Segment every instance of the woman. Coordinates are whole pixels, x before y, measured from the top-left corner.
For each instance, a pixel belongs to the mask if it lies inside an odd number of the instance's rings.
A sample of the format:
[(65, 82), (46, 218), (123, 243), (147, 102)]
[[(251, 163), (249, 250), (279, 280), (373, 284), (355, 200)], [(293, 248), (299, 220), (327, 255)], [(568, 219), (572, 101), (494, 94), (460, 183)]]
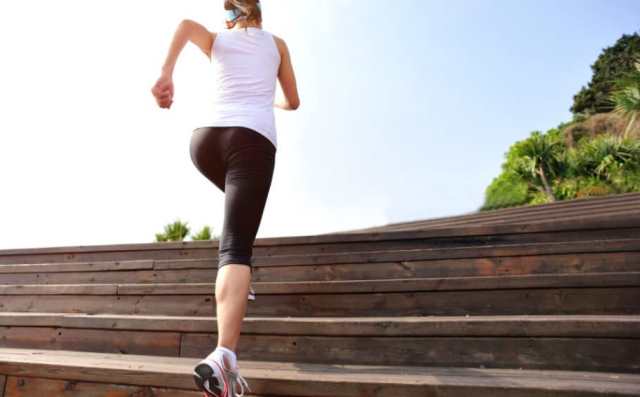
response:
[[(277, 142), (274, 113), (274, 106), (286, 110), (296, 110), (300, 104), (295, 77), (287, 45), (283, 40), (262, 29), (262, 15), (259, 0), (225, 0), (224, 5), (227, 15), (227, 30), (211, 32), (192, 20), (182, 20), (174, 36), (161, 75), (151, 90), (161, 108), (171, 108), (174, 91), (172, 75), (179, 54), (188, 40), (193, 43), (211, 60), (217, 86), (209, 125), (195, 129), (191, 138), (190, 151), (192, 160), (199, 171), (225, 193), (225, 209), (222, 235), (219, 243), (218, 266), (215, 289), (218, 341), (216, 349), (195, 366), (193, 375), (197, 385), (206, 397), (229, 397), (242, 396), (248, 385), (239, 373), (236, 354), (241, 325), (247, 309), (247, 296), (251, 300), (252, 249), (270, 187), (274, 168)], [(284, 96), (283, 100), (275, 102), (276, 78), (280, 83)], [(236, 393), (238, 385), (241, 391)]]

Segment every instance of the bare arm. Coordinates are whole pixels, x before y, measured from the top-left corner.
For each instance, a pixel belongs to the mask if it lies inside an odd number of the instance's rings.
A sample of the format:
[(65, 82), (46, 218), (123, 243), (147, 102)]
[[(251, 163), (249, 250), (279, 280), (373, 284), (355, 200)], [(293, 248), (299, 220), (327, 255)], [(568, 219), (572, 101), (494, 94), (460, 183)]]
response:
[(188, 41), (192, 42), (199, 47), (201, 51), (211, 59), (211, 53), (216, 34), (208, 31), (205, 27), (198, 23), (188, 19), (184, 19), (179, 25), (174, 35), (165, 61), (161, 69), (161, 75), (151, 90), (158, 104), (162, 108), (170, 108), (174, 92), (172, 77), (175, 66), (179, 55)]
[(210, 58), (212, 46), (215, 39), (215, 33), (209, 32), (203, 25), (188, 19), (184, 19), (179, 25), (175, 33), (165, 62), (162, 68), (162, 73), (172, 75), (178, 56), (188, 41), (192, 42), (199, 47), (202, 52)]
[(278, 73), (278, 77), (285, 99), (278, 101), (273, 106), (286, 110), (296, 110), (300, 106), (300, 102), (295, 75), (293, 68), (289, 51), (285, 41), (277, 37), (276, 40), (281, 57), (281, 62)]

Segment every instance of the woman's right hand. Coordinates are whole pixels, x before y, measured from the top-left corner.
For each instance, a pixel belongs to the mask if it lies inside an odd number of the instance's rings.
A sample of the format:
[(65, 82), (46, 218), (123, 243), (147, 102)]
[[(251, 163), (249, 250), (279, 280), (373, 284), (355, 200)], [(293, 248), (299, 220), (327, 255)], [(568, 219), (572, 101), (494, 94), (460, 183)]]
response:
[(162, 74), (153, 87), (152, 86), (151, 92), (154, 96), (159, 107), (164, 108), (170, 108), (173, 102), (174, 88), (171, 74)]

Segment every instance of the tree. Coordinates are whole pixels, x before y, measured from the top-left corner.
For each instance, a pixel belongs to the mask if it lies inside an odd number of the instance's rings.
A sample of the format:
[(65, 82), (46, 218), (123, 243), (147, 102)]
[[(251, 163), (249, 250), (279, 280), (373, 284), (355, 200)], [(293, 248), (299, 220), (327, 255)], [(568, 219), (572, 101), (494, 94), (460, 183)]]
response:
[(530, 137), (512, 145), (506, 155), (506, 160), (502, 165), (502, 173), (492, 181), (485, 191), (485, 201), (480, 211), (530, 204), (532, 205), (561, 200), (640, 191), (640, 140), (631, 138), (625, 139), (616, 134), (605, 134), (581, 139), (574, 148), (563, 145), (566, 126), (548, 130), (545, 134), (533, 132)]
[(211, 229), (209, 226), (204, 226), (201, 230), (201, 231), (194, 235), (192, 235), (192, 240), (196, 241), (201, 240), (212, 240)]
[(484, 211), (489, 210), (511, 207), (528, 204), (530, 200), (529, 188), (528, 183), (519, 176), (513, 172), (503, 171), (498, 177), (494, 178), (492, 182), (487, 188), (485, 192), (485, 201), (480, 210)]
[(557, 135), (551, 134), (543, 134), (538, 131), (534, 131), (528, 139), (516, 143), (512, 149), (511, 157), (512, 170), (531, 186), (536, 189), (545, 194), (548, 200), (552, 202), (556, 200), (552, 187), (552, 180), (563, 172), (563, 159), (564, 145)]
[(616, 89), (612, 95), (612, 100), (615, 105), (615, 112), (623, 116), (627, 121), (627, 126), (624, 133), (624, 138), (627, 138), (640, 112), (640, 58), (635, 64), (635, 69), (621, 78), (617, 80), (615, 85)]
[(629, 35), (624, 35), (612, 46), (604, 49), (596, 61), (591, 67), (593, 72), (592, 80), (575, 95), (573, 104), (570, 110), (575, 114), (582, 113), (586, 114), (605, 113), (613, 110), (613, 105), (609, 99), (614, 88), (615, 81), (633, 70), (636, 57), (640, 52), (640, 35), (637, 33)]
[[(163, 233), (159, 233), (155, 234), (156, 242), (175, 241), (184, 241), (184, 240), (190, 232), (190, 229), (187, 222), (183, 222), (178, 219), (174, 222), (165, 226)], [(211, 230), (210, 226), (205, 225), (199, 232), (191, 236), (193, 241), (218, 239), (220, 236), (212, 236)]]
[(174, 241), (183, 241), (185, 237), (186, 237), (190, 230), (186, 222), (182, 222), (178, 219), (171, 224), (167, 224), (164, 228), (164, 232), (155, 234), (157, 242)]

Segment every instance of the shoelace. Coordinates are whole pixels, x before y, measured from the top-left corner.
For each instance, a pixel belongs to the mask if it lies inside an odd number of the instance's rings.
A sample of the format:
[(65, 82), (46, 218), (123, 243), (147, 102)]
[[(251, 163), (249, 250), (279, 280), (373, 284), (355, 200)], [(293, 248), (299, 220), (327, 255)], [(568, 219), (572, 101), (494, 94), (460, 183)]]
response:
[(246, 391), (251, 391), (251, 390), (246, 379), (239, 374), (239, 369), (236, 369), (236, 371), (228, 371), (228, 373), (235, 383), (239, 384), (241, 389), (241, 393), (236, 395), (238, 396), (236, 397), (244, 397), (245, 390)]

